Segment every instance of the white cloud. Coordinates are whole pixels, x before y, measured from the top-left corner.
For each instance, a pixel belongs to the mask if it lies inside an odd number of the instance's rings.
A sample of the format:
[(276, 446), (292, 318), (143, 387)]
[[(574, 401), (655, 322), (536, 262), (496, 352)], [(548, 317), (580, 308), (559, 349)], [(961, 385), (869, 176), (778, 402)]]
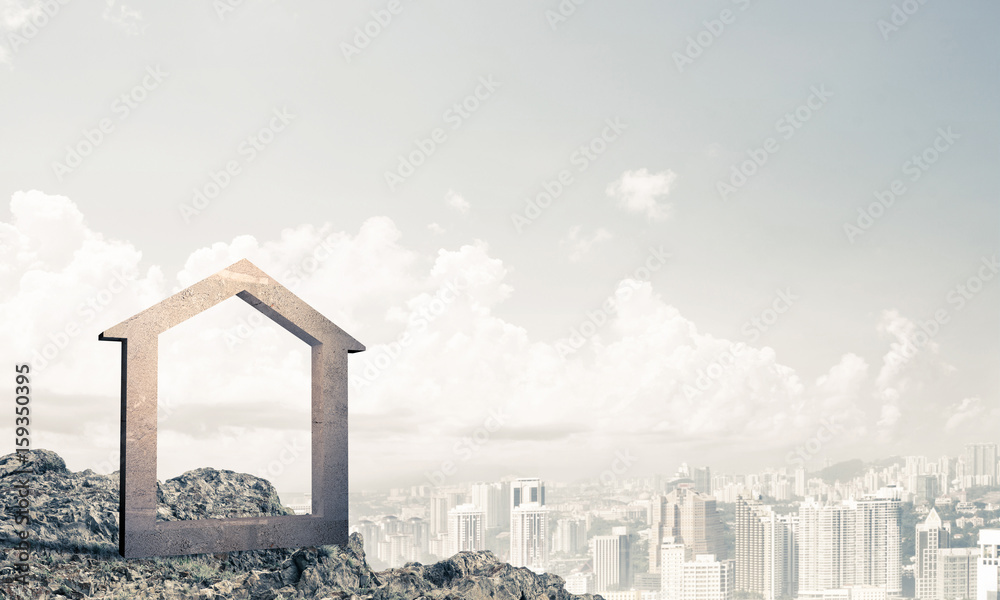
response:
[(582, 235), (582, 229), (579, 225), (571, 228), (566, 237), (560, 240), (560, 245), (567, 254), (570, 261), (575, 262), (579, 261), (598, 243), (612, 239), (612, 234), (604, 228), (598, 228), (592, 235), (588, 236)]
[[(896, 310), (883, 310), (877, 328), (879, 335), (890, 340), (889, 349), (883, 357), (882, 365), (875, 380), (875, 397), (881, 403), (879, 419), (876, 424), (883, 441), (892, 439), (899, 435), (904, 416), (902, 400), (924, 388), (929, 381), (954, 372), (955, 368), (941, 360), (939, 354), (939, 344), (913, 321)], [(910, 405), (908, 410), (912, 413), (917, 412), (920, 407)]]
[(463, 214), (469, 213), (470, 205), (467, 200), (453, 190), (450, 190), (446, 195), (446, 203), (452, 208)]
[[(350, 356), (352, 473), (369, 484), (390, 479), (413, 483), (448, 459), (461, 464), (454, 481), (475, 477), (482, 468), (510, 470), (545, 457), (546, 467), (574, 478), (610, 460), (609, 452), (626, 448), (661, 457), (666, 449), (724, 454), (768, 453), (779, 458), (812, 436), (826, 419), (844, 425), (844, 431), (823, 444), (823, 457), (862, 441), (869, 430), (902, 431), (912, 405), (901, 400), (919, 386), (909, 365), (884, 365), (873, 382), (865, 360), (849, 351), (819, 377), (807, 377), (781, 362), (772, 348), (743, 347), (703, 331), (644, 282), (625, 280), (616, 289), (613, 312), (604, 315), (587, 344), (569, 355), (503, 316), (502, 305), (512, 294), (508, 266), (481, 241), (425, 256), (406, 247), (394, 222), (384, 216), (367, 219), (356, 232), (337, 231), (329, 223), (288, 228), (272, 241), (243, 236), (193, 251), (176, 277), (164, 277), (157, 267), (141, 267), (142, 253), (129, 242), (110, 240), (90, 229), (78, 208), (67, 198), (28, 191), (13, 195), (11, 223), (0, 223), (0, 338), (13, 341), (0, 348), (0, 361), (9, 364), (30, 359), (32, 353), (60, 341), (68, 323), (80, 325), (37, 378), (39, 442), (64, 455), (75, 470), (94, 466), (114, 451), (120, 347), (95, 341), (98, 332), (241, 258), (248, 258), (368, 346), (366, 352)], [(193, 407), (178, 406), (162, 427), (165, 443), (178, 442), (190, 450), (164, 459), (166, 471), (188, 468), (214, 451), (231, 462), (217, 467), (258, 472), (281, 448), (307, 428), (308, 355), (302, 344), (272, 324), (240, 330), (255, 312), (235, 301), (237, 309), (208, 324), (161, 338), (166, 378), (165, 397), (203, 399)], [(959, 432), (997, 418), (973, 398), (954, 407), (946, 428)], [(499, 410), (506, 423), (473, 453), (459, 453), (455, 447)], [(887, 310), (879, 329), (897, 343), (913, 331), (911, 321)], [(308, 472), (302, 462), (269, 476), (280, 486)], [(240, 437), (255, 440), (251, 452), (225, 454)], [(86, 312), (87, 300), (107, 297), (99, 312)], [(115, 293), (117, 273), (135, 281)], [(263, 409), (270, 403), (284, 407), (276, 412)], [(873, 392), (880, 404), (869, 409)]]
[(966, 398), (955, 404), (949, 407), (948, 413), (950, 413), (944, 427), (945, 432), (952, 433), (959, 431), (971, 424), (975, 424), (981, 417), (985, 416), (986, 411), (981, 399), (977, 397)]
[(436, 235), (440, 235), (446, 232), (445, 228), (435, 222), (431, 222), (427, 227), (430, 232)]
[(643, 168), (633, 171), (627, 171), (616, 181), (608, 186), (606, 190), (607, 195), (617, 200), (619, 206), (629, 212), (643, 214), (650, 220), (662, 220), (670, 216), (670, 205), (658, 201), (668, 195), (677, 176), (673, 171), (669, 170), (654, 174), (649, 173), (647, 169)]

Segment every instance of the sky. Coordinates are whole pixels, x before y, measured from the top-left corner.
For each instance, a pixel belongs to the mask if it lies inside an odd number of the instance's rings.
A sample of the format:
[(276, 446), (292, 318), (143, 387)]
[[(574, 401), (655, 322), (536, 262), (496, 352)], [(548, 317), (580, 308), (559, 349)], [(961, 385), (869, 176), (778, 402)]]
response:
[[(984, 0), (954, 3), (889, 0), (807, 3), (724, 0), (673, 3), (582, 0), (489, 3), (395, 0), (348, 3), (272, 0), (48, 2), (0, 0), (0, 365), (32, 364), (32, 445), (60, 453), (70, 469), (118, 469), (120, 346), (96, 340), (101, 331), (246, 257), (368, 347), (350, 358), (350, 483), (352, 491), (530, 475), (555, 480), (672, 473), (682, 461), (727, 472), (823, 467), (826, 461), (918, 454), (956, 456), (968, 442), (1000, 441), (1000, 302), (998, 6)], [(284, 495), (309, 489), (309, 375), (305, 345), (236, 298), (160, 335), (158, 478), (207, 465), (266, 476)], [(0, 421), (0, 445), (14, 451), (14, 422)]]

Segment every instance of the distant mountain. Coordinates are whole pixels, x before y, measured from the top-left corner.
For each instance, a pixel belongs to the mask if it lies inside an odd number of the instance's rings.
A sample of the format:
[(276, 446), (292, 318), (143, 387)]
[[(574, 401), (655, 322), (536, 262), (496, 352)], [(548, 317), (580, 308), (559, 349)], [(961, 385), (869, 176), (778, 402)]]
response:
[(837, 463), (829, 466), (815, 473), (815, 474), (823, 479), (825, 483), (831, 484), (837, 481), (845, 482), (858, 476), (863, 475), (867, 467), (864, 461), (858, 459), (854, 459)]
[[(89, 470), (75, 473), (68, 471), (62, 458), (48, 450), (33, 450), (29, 456), (35, 475), (28, 476), (31, 493), (31, 570), (27, 583), (0, 583), (0, 599), (25, 600), (41, 597), (79, 600), (87, 597), (172, 600), (191, 599), (275, 600), (308, 599), (408, 600), (485, 599), (587, 600), (601, 597), (566, 593), (562, 578), (504, 564), (490, 552), (463, 552), (433, 565), (410, 564), (403, 568), (374, 573), (366, 562), (361, 535), (352, 534), (346, 547), (330, 546), (145, 559), (123, 559), (117, 554), (119, 474), (99, 475)], [(165, 520), (289, 514), (270, 483), (252, 475), (202, 468), (157, 485), (158, 517)], [(0, 497), (5, 499), (0, 514), (0, 581), (13, 576), (14, 546), (19, 540), (10, 500), (16, 492), (12, 485), (25, 477), (14, 473), (23, 467), (14, 454), (0, 457)]]
[(838, 480), (844, 482), (855, 478), (864, 474), (868, 469), (873, 467), (880, 469), (904, 462), (901, 457), (893, 456), (894, 457), (883, 458), (868, 462), (857, 459), (850, 460), (837, 463), (813, 473), (810, 475), (821, 477), (826, 483), (831, 484)]

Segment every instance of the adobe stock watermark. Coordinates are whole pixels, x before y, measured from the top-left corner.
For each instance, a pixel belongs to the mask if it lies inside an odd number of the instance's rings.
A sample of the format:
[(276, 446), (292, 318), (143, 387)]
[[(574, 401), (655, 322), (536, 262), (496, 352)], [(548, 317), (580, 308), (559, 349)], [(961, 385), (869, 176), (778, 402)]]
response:
[(259, 465), (250, 473), (255, 476), (270, 481), (275, 477), (282, 475), (286, 469), (300, 461), (303, 456), (309, 457), (311, 452), (311, 447), (309, 443), (303, 443), (302, 437), (296, 437), (290, 442), (285, 444), (278, 452), (273, 455), (275, 458), (264, 464)]
[(762, 311), (759, 315), (755, 315), (743, 324), (740, 331), (751, 343), (755, 342), (775, 324), (781, 316), (789, 310), (799, 298), (791, 292), (790, 288), (775, 290), (775, 296), (770, 306)]
[[(728, 180), (719, 179), (716, 183), (716, 189), (722, 200), (726, 200), (746, 185), (768, 161), (772, 155), (776, 154), (782, 147), (776, 136), (768, 136), (758, 147), (747, 150), (747, 159), (731, 167)], [(775, 133), (786, 141), (791, 140), (802, 127), (824, 108), (834, 94), (828, 90), (824, 84), (811, 86), (810, 94), (801, 104), (778, 119), (774, 125)]]
[(425, 478), (431, 486), (439, 487), (443, 485), (449, 477), (455, 474), (462, 462), (467, 462), (480, 453), (490, 440), (493, 434), (500, 430), (507, 422), (507, 416), (502, 408), (491, 410), (481, 426), (477, 428), (454, 444), (452, 453), (454, 457), (442, 461), (439, 469), (425, 473)]
[(341, 42), (340, 48), (345, 59), (348, 64), (364, 50), (390, 26), (393, 21), (404, 9), (404, 3), (400, 0), (389, 0), (385, 7), (370, 12), (371, 18), (362, 25), (355, 29), (355, 34), (350, 42)]
[(136, 279), (136, 273), (119, 269), (113, 272), (106, 286), (77, 306), (76, 317), (68, 322), (59, 330), (48, 335), (48, 341), (32, 353), (31, 366), (36, 373), (41, 372), (64, 350), (69, 346), (70, 342), (81, 334), (87, 325), (93, 322), (111, 303), (115, 296), (125, 291)]
[[(287, 286), (290, 291), (294, 291), (307, 278), (317, 271), (328, 259), (332, 257), (335, 251), (333, 246), (337, 233), (332, 233), (317, 244), (311, 251), (296, 264), (285, 271), (282, 276), (282, 280), (287, 282)], [(244, 317), (240, 317), (235, 324), (225, 329), (223, 335), (223, 340), (231, 351), (254, 336), (259, 327), (274, 322), (258, 311), (254, 310)]]
[[(418, 334), (425, 332), (433, 322), (443, 316), (448, 310), (450, 305), (468, 290), (471, 283), (466, 275), (462, 273), (442, 285), (435, 293), (433, 297), (419, 308), (411, 313), (409, 322)], [(369, 352), (370, 356), (360, 371), (350, 377), (350, 382), (359, 390), (369, 386), (401, 356), (404, 350), (415, 341), (408, 327), (398, 338), (376, 352)]]
[(890, 12), (887, 18), (879, 19), (876, 24), (884, 41), (888, 41), (892, 35), (900, 31), (919, 10), (926, 4), (928, 0), (903, 0), (902, 2), (894, 3)]
[(95, 152), (116, 130), (116, 117), (119, 124), (129, 118), (167, 78), (170, 74), (157, 65), (147, 67), (141, 80), (112, 101), (110, 109), (113, 116), (102, 117), (93, 127), (84, 128), (78, 141), (65, 146), (65, 154), (62, 161), (54, 161), (51, 166), (59, 182), (82, 165), (84, 160)]
[(42, 0), (36, 4), (34, 11), (29, 9), (30, 14), (19, 27), (7, 33), (6, 39), (11, 54), (16, 55), (42, 32), (61, 11), (63, 7), (69, 4), (71, 0)]
[(621, 451), (617, 451), (608, 469), (601, 472), (598, 479), (601, 485), (607, 487), (616, 487), (620, 477), (626, 474), (638, 459), (633, 455), (629, 449)]
[[(573, 172), (567, 168), (559, 171), (554, 178), (544, 180), (541, 186), (543, 190), (534, 196), (525, 199), (525, 206), (522, 210), (511, 213), (511, 220), (517, 233), (522, 233), (524, 228), (536, 221), (548, 207), (564, 193), (575, 181)], [(580, 146), (570, 154), (569, 161), (572, 166), (576, 166), (576, 173), (583, 173), (597, 160), (608, 151), (610, 145), (619, 139), (628, 126), (617, 117), (606, 119), (601, 133)]]
[(178, 204), (178, 210), (185, 223), (190, 224), (193, 218), (199, 215), (230, 186), (235, 178), (243, 173), (243, 167), (252, 163), (277, 139), (279, 133), (284, 132), (297, 116), (286, 107), (272, 109), (272, 115), (265, 125), (239, 142), (236, 149), (238, 157), (227, 161), (220, 170), (211, 170), (207, 182), (198, 187), (194, 188), (191, 201)]
[(663, 267), (671, 256), (662, 247), (656, 248), (649, 248), (648, 256), (640, 267), (636, 268), (625, 281), (628, 281), (628, 285), (618, 287), (598, 308), (588, 311), (584, 320), (576, 326), (571, 329), (568, 336), (556, 342), (555, 347), (561, 359), (582, 349), (617, 313), (618, 302), (627, 301), (638, 287), (640, 283), (648, 281), (653, 273)]
[(945, 302), (954, 309), (943, 307), (936, 309), (930, 318), (919, 320), (916, 324), (918, 328), (909, 338), (903, 340), (899, 348), (895, 348), (886, 355), (886, 360), (890, 365), (897, 366), (903, 365), (910, 361), (938, 335), (944, 326), (948, 324), (955, 313), (962, 311), (973, 299), (985, 289), (987, 284), (995, 279), (1000, 271), (1000, 254), (995, 254), (990, 257), (984, 256), (980, 258), (980, 264), (974, 273), (946, 293)]
[[(397, 156), (397, 165), (394, 170), (385, 170), (384, 179), (390, 191), (394, 191), (409, 178), (448, 140), (448, 133), (444, 127), (434, 127), (426, 137), (419, 137), (414, 140), (413, 149), (406, 153)], [(442, 119), (453, 131), (459, 129), (463, 123), (479, 110), (486, 101), (490, 99), (501, 85), (491, 75), (480, 77), (476, 86), (471, 92), (445, 110)]]
[[(717, 18), (702, 21), (703, 29), (693, 35), (686, 38), (687, 44), (682, 52), (678, 51), (673, 52), (672, 57), (679, 73), (683, 73), (686, 68), (695, 63), (717, 39), (721, 37), (728, 27), (736, 23), (737, 13), (728, 7), (721, 10)], [(747, 10), (751, 4), (751, 0), (732, 0), (732, 3), (738, 7), (741, 12)]]
[(816, 457), (826, 445), (845, 432), (844, 424), (834, 417), (829, 417), (821, 420), (813, 434), (804, 442), (786, 454), (786, 463), (797, 465), (803, 469), (807, 462)]
[[(901, 178), (894, 178), (886, 188), (874, 191), (875, 200), (863, 208), (857, 208), (858, 215), (853, 223), (844, 221), (842, 228), (849, 242), (853, 244), (861, 236), (869, 231), (874, 225), (897, 200), (907, 193), (908, 189)], [(902, 174), (908, 177), (910, 183), (915, 183), (939, 161), (943, 155), (949, 152), (961, 137), (950, 126), (937, 129), (937, 135), (932, 142), (918, 153), (914, 154), (901, 165)]]
[[(688, 400), (696, 398), (709, 390), (736, 364), (738, 357), (746, 351), (746, 342), (732, 342), (725, 350), (720, 353), (705, 367), (697, 369), (694, 384), (685, 383), (681, 389)], [(775, 296), (770, 305), (758, 314), (753, 316), (741, 326), (740, 332), (751, 343), (756, 341), (774, 325), (794, 304), (799, 298), (791, 292), (789, 288), (775, 290)]]

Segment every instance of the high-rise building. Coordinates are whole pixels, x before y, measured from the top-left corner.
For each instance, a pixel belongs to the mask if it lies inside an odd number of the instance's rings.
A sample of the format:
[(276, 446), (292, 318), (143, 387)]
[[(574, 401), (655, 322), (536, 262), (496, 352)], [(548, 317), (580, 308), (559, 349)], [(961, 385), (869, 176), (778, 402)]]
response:
[(712, 554), (720, 558), (725, 558), (726, 551), (722, 533), (722, 519), (716, 508), (716, 500), (711, 496), (697, 492), (690, 484), (682, 484), (665, 496), (654, 498), (651, 504), (651, 534), (649, 550), (649, 572), (658, 572), (660, 564), (659, 552), (664, 539), (671, 537), (680, 539), (690, 551), (692, 555), (705, 554)]
[(471, 503), (483, 510), (485, 518), (484, 528), (489, 529), (499, 528), (503, 529), (509, 526), (510, 518), (510, 486), (509, 482), (472, 483), (470, 494)]
[(977, 575), (980, 550), (977, 546), (973, 548), (943, 548), (938, 551), (938, 566), (937, 589), (935, 595), (935, 600), (972, 600), (976, 598), (977, 592)]
[(887, 597), (899, 596), (902, 591), (900, 552), (900, 534), (901, 508), (898, 498), (890, 497), (867, 496), (861, 500), (850, 500), (837, 504), (821, 504), (810, 498), (800, 506), (798, 531), (799, 563), (799, 598), (822, 598), (827, 591), (849, 587), (880, 588)]
[(713, 491), (712, 486), (711, 472), (710, 468), (706, 466), (707, 467), (695, 468), (692, 475), (694, 482), (694, 487), (697, 492), (708, 495), (711, 495)]
[(734, 570), (732, 561), (718, 561), (714, 555), (696, 555), (695, 560), (684, 563), (681, 591), (681, 600), (733, 600)]
[(557, 521), (553, 538), (552, 553), (561, 552), (572, 556), (586, 552), (587, 548), (587, 542), (586, 535), (587, 531), (586, 520), (577, 518), (570, 519), (564, 518)]
[(998, 464), (998, 443), (971, 443), (965, 445), (965, 487), (994, 485), (996, 480)]
[(511, 486), (510, 549), (509, 563), (516, 567), (525, 567), (541, 573), (547, 568), (548, 558), (549, 522), (549, 511), (544, 505), (544, 485), (538, 478), (533, 479), (517, 479)]
[(535, 503), (541, 506), (545, 506), (545, 491), (543, 482), (537, 478), (519, 478), (512, 482), (510, 486), (510, 507), (511, 512), (522, 504), (529, 503)]
[(946, 548), (950, 545), (949, 531), (945, 530), (936, 509), (932, 509), (925, 521), (916, 525), (915, 552), (915, 563), (914, 570), (916, 599), (936, 600), (939, 589), (939, 549)]
[(772, 600), (796, 594), (798, 573), (798, 552), (796, 539), (797, 517), (775, 515), (771, 507), (762, 505), (759, 500), (741, 498), (737, 498), (735, 532), (735, 590), (759, 595), (765, 600)]
[(661, 558), (660, 574), (661, 578), (661, 600), (682, 600), (682, 590), (684, 570), (684, 565), (688, 556), (683, 543), (673, 537), (668, 537), (663, 541), (660, 554)]
[(481, 509), (472, 504), (465, 504), (457, 506), (449, 511), (448, 539), (450, 556), (462, 551), (477, 551), (485, 549), (483, 535), (485, 516)]
[(631, 586), (631, 539), (624, 527), (613, 527), (611, 535), (592, 537), (593, 551), (592, 557), (595, 589), (597, 593), (626, 590)]
[(431, 535), (434, 536), (441, 534), (446, 534), (448, 529), (448, 511), (455, 506), (450, 504), (450, 500), (448, 496), (444, 494), (433, 494), (430, 498), (431, 505), (429, 522)]
[(1000, 591), (1000, 529), (980, 529), (978, 538), (980, 552), (977, 571), (977, 600), (998, 600), (998, 591)]

